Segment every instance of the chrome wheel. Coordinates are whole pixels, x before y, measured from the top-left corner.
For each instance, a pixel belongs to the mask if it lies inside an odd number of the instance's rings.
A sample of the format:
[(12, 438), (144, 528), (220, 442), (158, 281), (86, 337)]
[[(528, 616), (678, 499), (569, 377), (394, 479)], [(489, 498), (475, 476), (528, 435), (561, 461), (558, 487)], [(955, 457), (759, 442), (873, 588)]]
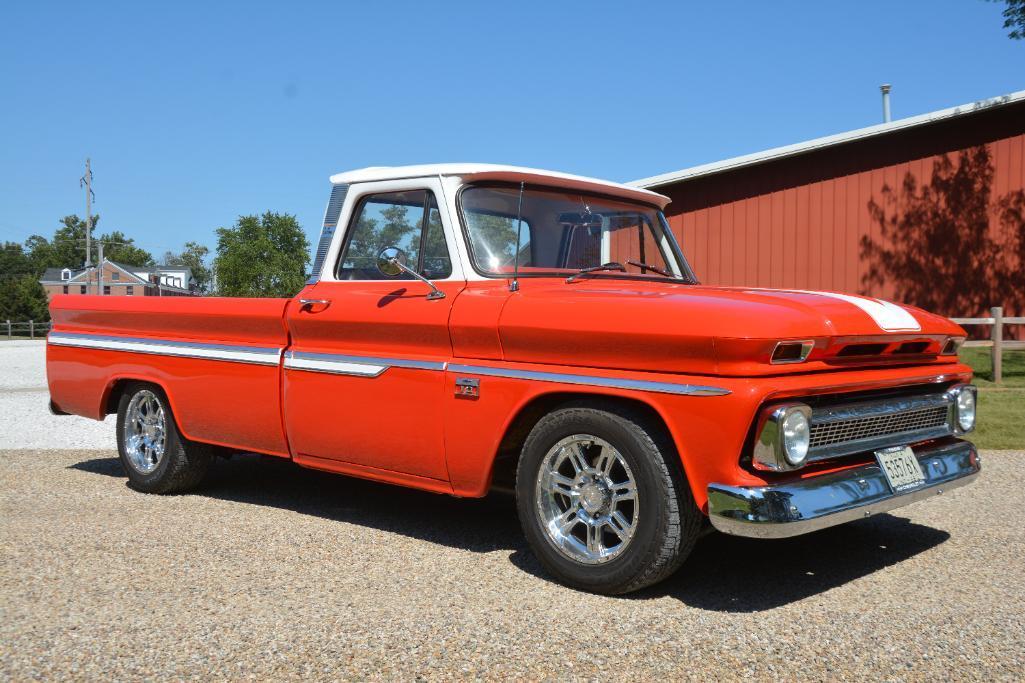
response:
[(164, 455), (167, 441), (166, 416), (165, 410), (156, 394), (148, 390), (140, 390), (132, 398), (127, 408), (124, 424), (124, 451), (131, 466), (142, 474), (148, 474), (154, 471), (160, 463)]
[(635, 480), (627, 462), (616, 448), (604, 440), (592, 435), (578, 434), (560, 440), (550, 449), (542, 461), (536, 481), (535, 507), (540, 523), (552, 545), (568, 558), (586, 564), (595, 564), (609, 561), (623, 552), (633, 537), (637, 526), (639, 509)]

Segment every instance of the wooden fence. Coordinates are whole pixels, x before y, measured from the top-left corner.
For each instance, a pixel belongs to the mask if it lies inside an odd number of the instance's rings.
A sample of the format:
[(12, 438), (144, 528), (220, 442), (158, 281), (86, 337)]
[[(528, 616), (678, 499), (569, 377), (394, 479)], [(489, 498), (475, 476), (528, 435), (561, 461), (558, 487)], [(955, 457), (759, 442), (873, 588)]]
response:
[(964, 347), (990, 347), (992, 356), (993, 381), (998, 384), (1002, 382), (1002, 355), (1005, 350), (1025, 350), (1025, 341), (1003, 340), (1003, 325), (1025, 324), (1025, 317), (1003, 317), (1003, 307), (991, 307), (991, 317), (977, 318), (952, 318), (953, 321), (961, 325), (984, 326), (992, 327), (990, 339), (984, 340), (970, 340), (965, 342)]
[(51, 323), (47, 322), (37, 322), (32, 320), (25, 322), (13, 322), (10, 320), (5, 320), (6, 332), (6, 336), (8, 340), (12, 339), (15, 335), (32, 339), (44, 337), (50, 329)]

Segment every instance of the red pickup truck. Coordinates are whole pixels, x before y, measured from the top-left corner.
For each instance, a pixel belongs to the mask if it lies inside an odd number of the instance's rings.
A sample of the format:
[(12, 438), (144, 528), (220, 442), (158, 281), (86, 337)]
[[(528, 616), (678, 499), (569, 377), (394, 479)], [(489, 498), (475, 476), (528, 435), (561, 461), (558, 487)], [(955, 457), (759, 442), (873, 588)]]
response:
[(699, 285), (662, 214), (667, 197), (630, 186), (539, 170), (475, 164), (362, 169), (335, 176), (310, 281), (294, 299), (160, 298), (56, 296), (46, 357), (52, 411), (97, 418), (117, 413), (117, 446), (131, 485), (142, 492), (175, 493), (199, 485), (213, 457), (249, 451), (293, 460), (298, 465), (458, 496), (479, 497), (498, 487), (514, 488), (524, 534), (543, 565), (566, 584), (595, 592), (624, 593), (658, 582), (679, 567), (707, 525), (727, 533), (762, 538), (793, 536), (895, 508), (971, 482), (981, 470), (975, 446), (961, 437), (974, 427), (976, 394), (969, 368), (957, 360), (964, 331), (946, 318), (875, 299), (835, 293)]

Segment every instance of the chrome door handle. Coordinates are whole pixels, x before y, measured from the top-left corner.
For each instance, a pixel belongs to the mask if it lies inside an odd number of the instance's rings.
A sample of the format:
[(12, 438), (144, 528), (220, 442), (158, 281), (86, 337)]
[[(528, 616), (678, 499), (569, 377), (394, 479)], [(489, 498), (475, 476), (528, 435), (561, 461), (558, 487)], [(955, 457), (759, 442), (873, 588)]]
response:
[(301, 308), (321, 307), (321, 309), (328, 307), (331, 303), (331, 300), (313, 299), (300, 299), (299, 301)]

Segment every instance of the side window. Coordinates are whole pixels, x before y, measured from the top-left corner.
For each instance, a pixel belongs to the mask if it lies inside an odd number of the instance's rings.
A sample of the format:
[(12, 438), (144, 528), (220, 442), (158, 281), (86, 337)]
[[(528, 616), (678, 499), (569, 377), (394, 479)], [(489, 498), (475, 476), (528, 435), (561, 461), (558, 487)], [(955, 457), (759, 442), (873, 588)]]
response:
[(430, 279), (442, 279), (452, 275), (451, 263), (438, 206), (433, 193), (423, 190), (375, 194), (363, 198), (358, 206), (346, 236), (347, 241), (337, 269), (337, 278), (341, 280), (367, 280), (412, 279), (410, 275), (403, 273), (394, 277), (385, 276), (377, 267), (377, 255), (385, 248), (396, 247), (406, 253), (406, 265)]

